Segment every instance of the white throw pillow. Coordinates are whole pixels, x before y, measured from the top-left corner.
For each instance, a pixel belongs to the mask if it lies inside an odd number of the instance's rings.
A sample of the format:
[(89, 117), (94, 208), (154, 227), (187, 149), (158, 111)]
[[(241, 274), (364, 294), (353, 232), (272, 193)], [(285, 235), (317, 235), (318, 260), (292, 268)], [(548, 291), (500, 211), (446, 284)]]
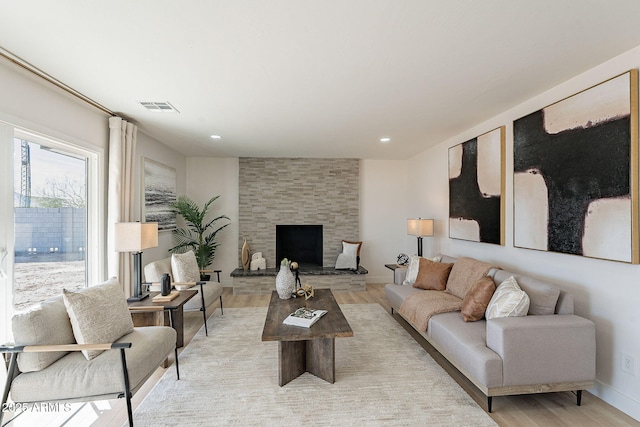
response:
[(490, 301), (485, 314), (487, 320), (504, 317), (513, 317), (526, 316), (530, 305), (530, 300), (527, 294), (519, 286), (515, 278), (511, 276), (500, 284), (493, 295)]
[(360, 248), (362, 244), (362, 242), (352, 242), (344, 241), (343, 239), (342, 243), (343, 247), (343, 252), (341, 253), (345, 254), (350, 255), (354, 257), (359, 256)]
[(196, 282), (200, 280), (200, 272), (194, 252), (192, 250), (182, 254), (173, 254), (171, 258), (171, 264), (173, 275), (173, 279), (177, 282)]
[[(413, 285), (416, 281), (419, 269), (420, 259), (421, 257), (415, 255), (410, 257), (410, 260), (406, 275), (404, 280), (402, 284), (405, 285)], [(426, 258), (434, 262), (441, 262), (441, 256), (437, 256), (432, 258)]]
[[(97, 344), (114, 342), (123, 336), (133, 331), (134, 327), (125, 296), (121, 285), (115, 277), (99, 285), (75, 291), (69, 291), (63, 288), (63, 299), (69, 316), (76, 341), (80, 344)], [(83, 350), (82, 352), (87, 360), (91, 360), (100, 354), (103, 350)]]

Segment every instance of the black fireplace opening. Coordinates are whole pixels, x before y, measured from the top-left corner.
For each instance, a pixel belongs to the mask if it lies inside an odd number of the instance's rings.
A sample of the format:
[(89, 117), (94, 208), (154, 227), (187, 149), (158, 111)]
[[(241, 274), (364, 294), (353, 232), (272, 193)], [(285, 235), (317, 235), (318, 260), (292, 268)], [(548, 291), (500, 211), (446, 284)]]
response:
[(301, 268), (306, 266), (323, 267), (323, 225), (276, 225), (276, 266), (278, 267), (281, 260), (284, 258), (297, 262)]

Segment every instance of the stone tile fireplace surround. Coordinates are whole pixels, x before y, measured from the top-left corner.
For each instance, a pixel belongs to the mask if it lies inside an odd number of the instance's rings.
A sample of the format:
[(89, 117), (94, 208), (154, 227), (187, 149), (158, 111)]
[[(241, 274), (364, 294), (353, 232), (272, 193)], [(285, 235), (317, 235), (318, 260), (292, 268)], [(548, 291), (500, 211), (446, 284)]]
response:
[[(250, 246), (251, 253), (262, 252), (269, 270), (278, 267), (281, 261), (276, 259), (276, 225), (323, 225), (322, 263), (325, 270), (332, 269), (341, 250), (341, 240), (359, 241), (359, 159), (281, 158), (239, 158), (239, 220), (238, 265), (242, 266), (240, 250), (245, 238)], [(256, 291), (264, 292), (272, 283), (275, 290), (275, 277), (263, 277), (234, 277), (234, 293), (236, 293), (236, 282), (242, 283), (243, 293), (249, 293), (250, 282), (256, 282)], [(333, 277), (335, 283), (345, 282), (348, 289), (353, 287), (345, 277)], [(364, 287), (364, 275), (349, 274), (358, 278), (357, 287)], [(269, 283), (264, 285), (267, 278)]]

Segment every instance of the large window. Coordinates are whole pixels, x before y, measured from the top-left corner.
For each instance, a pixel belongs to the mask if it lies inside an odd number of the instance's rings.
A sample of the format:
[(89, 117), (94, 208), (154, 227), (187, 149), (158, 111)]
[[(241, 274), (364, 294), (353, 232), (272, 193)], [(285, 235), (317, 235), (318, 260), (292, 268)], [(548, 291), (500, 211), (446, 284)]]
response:
[(62, 292), (62, 288), (77, 289), (86, 286), (87, 199), (86, 195), (87, 159), (25, 138), (14, 138), (14, 261), (13, 306), (18, 310)]
[(96, 182), (96, 154), (76, 146), (22, 131), (15, 131), (13, 142), (13, 241), (13, 309), (18, 311), (26, 309), (33, 304), (62, 293), (62, 289), (78, 289), (86, 286), (97, 273), (96, 268), (100, 255), (92, 252), (96, 242), (96, 227), (99, 221), (95, 221), (97, 197), (92, 197), (92, 193), (97, 193)]

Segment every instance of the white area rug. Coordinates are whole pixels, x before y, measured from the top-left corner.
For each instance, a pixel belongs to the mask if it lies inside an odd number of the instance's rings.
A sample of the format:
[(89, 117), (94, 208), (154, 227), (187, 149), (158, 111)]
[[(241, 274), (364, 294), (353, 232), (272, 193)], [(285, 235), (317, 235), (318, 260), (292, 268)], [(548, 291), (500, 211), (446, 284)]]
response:
[(283, 387), (278, 387), (277, 358), (278, 342), (261, 342), (261, 336), (267, 308), (227, 308), (223, 317), (218, 309), (209, 320), (209, 337), (202, 328), (180, 356), (181, 380), (176, 381), (175, 370), (172, 365), (133, 414), (136, 426), (180, 425), (199, 426), (225, 425), (288, 426), (298, 425), (313, 426), (370, 425), (495, 426), (493, 421), (473, 400), (382, 307), (376, 304), (340, 305), (354, 332), (354, 338), (336, 338), (336, 382), (332, 385), (306, 372)]

